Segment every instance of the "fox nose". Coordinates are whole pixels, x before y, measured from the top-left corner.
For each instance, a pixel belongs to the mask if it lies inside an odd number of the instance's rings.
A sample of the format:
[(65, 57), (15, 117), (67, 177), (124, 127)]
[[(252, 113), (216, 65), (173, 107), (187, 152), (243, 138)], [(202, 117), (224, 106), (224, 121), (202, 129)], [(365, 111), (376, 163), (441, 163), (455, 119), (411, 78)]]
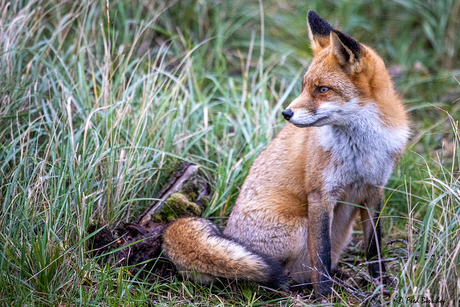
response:
[(292, 117), (294, 113), (289, 109), (284, 109), (286, 110), (282, 111), (282, 114), (285, 120), (289, 121), (291, 117)]

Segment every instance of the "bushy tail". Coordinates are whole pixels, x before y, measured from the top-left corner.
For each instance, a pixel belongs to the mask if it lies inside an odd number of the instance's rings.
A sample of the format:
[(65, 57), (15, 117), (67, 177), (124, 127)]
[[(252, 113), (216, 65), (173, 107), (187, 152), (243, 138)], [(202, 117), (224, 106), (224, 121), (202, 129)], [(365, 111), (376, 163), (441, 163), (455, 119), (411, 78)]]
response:
[(287, 283), (287, 277), (281, 264), (269, 256), (253, 251), (232, 239), (224, 236), (212, 222), (201, 218), (180, 218), (173, 222), (163, 233), (163, 245), (164, 255), (172, 261), (178, 270), (189, 278), (205, 284), (209, 283), (217, 278), (222, 278), (253, 281), (274, 289), (286, 289)]

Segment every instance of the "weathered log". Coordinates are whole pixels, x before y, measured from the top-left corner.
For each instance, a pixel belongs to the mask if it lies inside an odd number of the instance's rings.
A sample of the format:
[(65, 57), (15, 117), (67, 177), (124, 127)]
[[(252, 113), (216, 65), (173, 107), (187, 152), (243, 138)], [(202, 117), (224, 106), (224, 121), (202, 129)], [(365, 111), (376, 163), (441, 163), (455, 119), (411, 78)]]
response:
[(145, 226), (151, 221), (153, 216), (159, 213), (163, 208), (167, 199), (173, 194), (181, 191), (190, 179), (197, 174), (199, 170), (199, 166), (189, 163), (187, 165), (176, 172), (174, 176), (170, 178), (167, 185), (161, 190), (157, 198), (160, 200), (153, 201), (149, 207), (140, 215), (138, 219), (137, 224)]

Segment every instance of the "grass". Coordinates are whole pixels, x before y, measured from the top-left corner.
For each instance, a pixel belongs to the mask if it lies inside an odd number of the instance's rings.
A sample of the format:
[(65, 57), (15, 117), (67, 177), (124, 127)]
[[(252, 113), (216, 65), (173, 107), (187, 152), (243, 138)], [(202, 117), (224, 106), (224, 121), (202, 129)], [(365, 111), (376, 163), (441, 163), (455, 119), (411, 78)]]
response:
[(102, 218), (115, 228), (119, 223), (132, 220), (147, 207), (165, 182), (177, 160), (189, 160), (201, 166), (213, 187), (210, 205), (203, 215), (217, 219), (220, 226), (225, 223), (252, 162), (285, 124), (278, 114), (300, 91), (300, 80), (311, 58), (305, 22), (306, 11), (313, 9), (336, 26), (378, 50), (395, 76), (396, 85), (410, 111), (412, 136), (401, 161), (394, 171), (385, 194), (384, 240), (405, 239), (384, 247), (391, 275), (395, 278), (393, 287), (377, 286), (369, 282), (359, 241), (360, 231), (356, 231), (357, 244), (343, 258), (342, 266), (354, 273), (347, 286), (336, 286), (334, 300), (338, 305), (364, 304), (412, 305), (413, 300), (443, 300), (446, 306), (459, 305), (460, 277), (459, 135), (458, 128), (460, 88), (459, 81), (460, 47), (458, 14), (460, 1), (310, 1), (308, 5), (278, 1), (114, 1), (0, 0), (0, 306), (71, 306), (144, 306), (148, 301), (163, 306), (175, 305), (302, 306), (310, 303), (310, 292), (287, 296), (270, 292), (253, 285), (205, 287), (175, 279), (150, 283), (132, 276), (126, 267), (102, 266), (89, 257), (85, 242), (93, 235), (86, 231), (93, 220)]

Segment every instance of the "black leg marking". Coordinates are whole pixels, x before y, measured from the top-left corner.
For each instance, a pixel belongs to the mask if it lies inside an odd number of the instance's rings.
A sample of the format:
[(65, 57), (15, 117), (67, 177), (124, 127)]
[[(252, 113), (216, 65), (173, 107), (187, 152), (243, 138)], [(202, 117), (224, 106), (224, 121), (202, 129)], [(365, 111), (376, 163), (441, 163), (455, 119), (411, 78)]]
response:
[[(366, 257), (368, 261), (377, 261), (368, 265), (369, 273), (373, 278), (377, 278), (386, 272), (385, 266), (383, 262), (378, 262), (379, 258), (380, 253), (379, 254), (381, 243), (381, 228), (380, 226), (381, 222), (379, 219), (379, 213), (381, 210), (381, 201), (380, 199), (373, 209), (377, 210), (378, 212), (370, 211), (372, 210), (362, 209), (361, 213), (362, 217), (364, 234), (366, 245)], [(371, 221), (370, 216), (373, 216), (372, 220)]]
[(318, 212), (311, 220), (309, 227), (309, 241), (311, 257), (312, 277), (314, 284), (315, 294), (316, 298), (327, 297), (332, 291), (332, 282), (328, 273), (331, 271), (331, 250), (330, 227), (330, 213), (326, 211)]
[[(367, 255), (367, 260), (369, 261), (374, 260), (378, 260), (379, 252), (379, 248), (381, 245), (381, 238), (380, 223), (377, 224), (378, 217), (374, 218), (375, 232), (376, 233), (372, 232), (373, 235), (369, 238), (368, 248)], [(369, 268), (369, 272), (373, 278), (377, 278), (383, 274), (385, 274), (386, 270), (383, 262), (370, 263), (368, 267)], [(377, 236), (377, 241), (375, 240)], [(376, 214), (378, 213), (373, 213)]]

